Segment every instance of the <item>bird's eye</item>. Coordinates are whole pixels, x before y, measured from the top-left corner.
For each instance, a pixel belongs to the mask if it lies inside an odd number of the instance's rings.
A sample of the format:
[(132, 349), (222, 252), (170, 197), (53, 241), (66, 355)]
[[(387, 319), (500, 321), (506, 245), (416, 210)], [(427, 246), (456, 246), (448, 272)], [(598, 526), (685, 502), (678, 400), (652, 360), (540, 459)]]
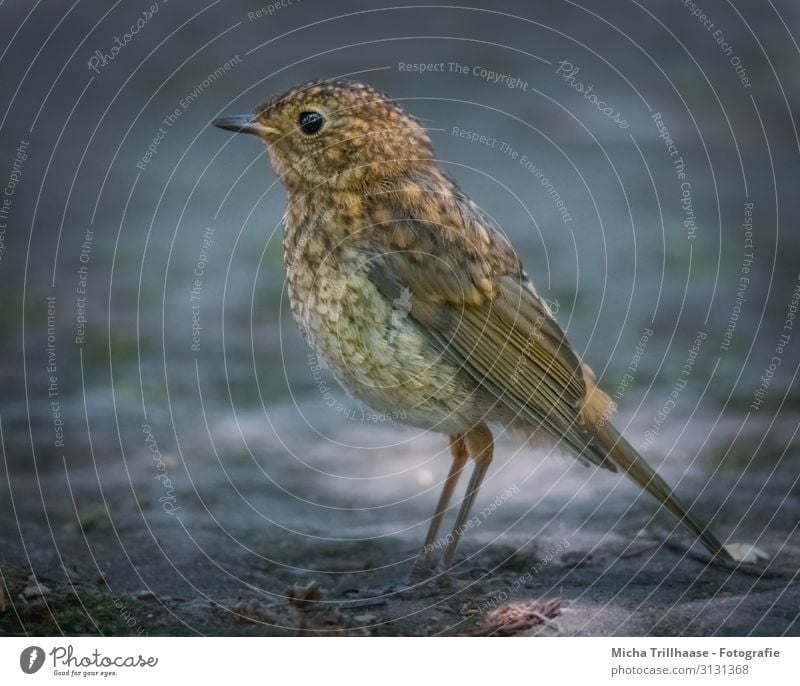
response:
[(313, 111), (305, 111), (300, 113), (299, 118), (299, 129), (306, 135), (313, 135), (319, 132), (325, 122), (325, 118), (320, 113)]

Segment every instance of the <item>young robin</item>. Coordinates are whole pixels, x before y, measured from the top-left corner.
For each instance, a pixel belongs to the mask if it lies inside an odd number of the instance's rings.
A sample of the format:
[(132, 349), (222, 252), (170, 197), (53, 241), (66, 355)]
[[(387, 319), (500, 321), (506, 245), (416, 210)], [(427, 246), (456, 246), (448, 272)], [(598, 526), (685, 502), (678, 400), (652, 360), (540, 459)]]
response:
[(259, 107), (254, 114), (217, 119), (214, 126), (256, 135), (266, 143), (271, 163), (288, 190), (288, 207), (285, 214), (284, 255), (292, 312), (303, 333), (340, 382), (351, 394), (373, 409), (402, 417), (407, 424), (449, 434), (453, 462), (415, 567), (416, 577), (429, 569), (431, 551), (458, 479), (469, 458), (474, 461), (474, 470), (441, 562), (446, 570), (453, 562), (457, 544), (493, 455), (492, 424), (516, 430), (574, 454), (581, 461), (615, 471), (619, 469), (663, 503), (717, 558), (733, 561), (718, 539), (689, 513), (664, 482), (609, 422), (614, 403), (596, 386), (594, 374), (573, 349), (529, 279), (511, 245), (437, 163), (426, 129), (383, 94), (361, 83), (315, 82), (295, 87)]

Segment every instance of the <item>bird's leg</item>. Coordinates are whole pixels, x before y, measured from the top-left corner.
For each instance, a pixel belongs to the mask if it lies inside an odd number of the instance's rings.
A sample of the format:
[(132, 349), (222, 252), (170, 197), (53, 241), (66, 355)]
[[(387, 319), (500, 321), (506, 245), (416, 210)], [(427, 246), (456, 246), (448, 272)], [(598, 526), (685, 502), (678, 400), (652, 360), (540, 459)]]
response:
[(482, 422), (464, 434), (464, 442), (468, 452), (475, 462), (475, 466), (468, 485), (466, 494), (462, 503), (450, 538), (442, 559), (442, 569), (447, 570), (452, 566), (457, 546), (462, 535), (471, 509), (479, 489), (493, 458), (493, 436), (487, 425)]
[(469, 456), (462, 434), (452, 434), (450, 438), (450, 447), (452, 458), (452, 463), (427, 533), (424, 545), (416, 559), (410, 577), (411, 582), (421, 581), (429, 570), (431, 556), (441, 523), (461, 474)]

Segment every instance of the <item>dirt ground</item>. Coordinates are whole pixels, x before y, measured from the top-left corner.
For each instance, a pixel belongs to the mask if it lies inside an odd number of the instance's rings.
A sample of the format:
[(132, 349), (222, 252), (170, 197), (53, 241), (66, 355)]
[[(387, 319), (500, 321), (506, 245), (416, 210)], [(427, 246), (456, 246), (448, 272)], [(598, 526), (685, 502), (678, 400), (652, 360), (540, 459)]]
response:
[[(768, 469), (749, 469), (744, 483), (735, 469), (720, 469), (705, 486), (713, 461), (688, 472), (679, 489), (686, 499), (703, 490), (695, 511), (708, 519), (720, 508), (713, 527), (731, 541), (755, 543), (774, 558), (766, 571), (756, 567), (737, 573), (711, 564), (674, 522), (617, 475), (588, 469), (558, 458), (542, 458), (501, 439), (494, 466), (478, 500), (475, 524), (465, 537), (452, 576), (406, 589), (405, 583), (448, 466), (445, 437), (429, 434), (410, 438), (410, 431), (385, 423), (352, 423), (331, 416), (326, 438), (298, 428), (288, 451), (260, 412), (214, 428), (216, 452), (159, 453), (163, 466), (144, 445), (122, 465), (100, 464), (70, 471), (68, 481), (58, 470), (15, 483), (15, 492), (35, 495), (3, 505), (0, 556), (3, 588), (0, 634), (266, 635), (321, 634), (374, 635), (800, 635), (796, 485), (788, 499)], [(674, 483), (686, 469), (677, 455), (660, 469)], [(268, 415), (277, 428), (297, 410), (276, 406)], [(797, 450), (785, 456), (780, 468), (797, 473)], [(245, 437), (249, 451), (233, 450)]]

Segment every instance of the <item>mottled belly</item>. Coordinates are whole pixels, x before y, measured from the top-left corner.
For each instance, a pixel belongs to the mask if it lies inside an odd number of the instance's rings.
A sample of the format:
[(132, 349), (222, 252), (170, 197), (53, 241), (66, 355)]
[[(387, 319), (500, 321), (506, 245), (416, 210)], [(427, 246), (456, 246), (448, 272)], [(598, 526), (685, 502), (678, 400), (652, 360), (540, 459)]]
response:
[(413, 294), (401, 293), (392, 301), (383, 296), (365, 274), (356, 271), (321, 269), (315, 276), (313, 288), (305, 289), (306, 295), (302, 300), (295, 298), (294, 314), (306, 337), (343, 387), (353, 396), (374, 410), (391, 415), (404, 423), (423, 428), (452, 433), (464, 431), (481, 419), (481, 403), (475, 392), (475, 384), (467, 374), (445, 359), (415, 325), (412, 318)]

